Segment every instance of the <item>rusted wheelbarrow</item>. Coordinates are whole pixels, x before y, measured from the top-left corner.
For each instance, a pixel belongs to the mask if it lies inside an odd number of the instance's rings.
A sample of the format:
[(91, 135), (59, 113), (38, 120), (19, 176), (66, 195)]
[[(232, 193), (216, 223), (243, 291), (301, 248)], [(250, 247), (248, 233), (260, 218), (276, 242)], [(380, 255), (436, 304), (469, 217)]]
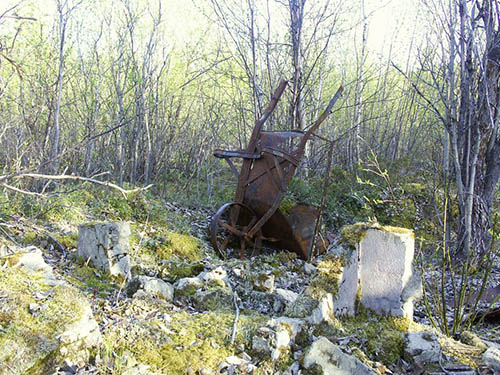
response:
[[(319, 209), (310, 206), (297, 205), (287, 213), (280, 211), (279, 207), (285, 195), (288, 185), (301, 161), (307, 142), (329, 114), (343, 90), (341, 86), (330, 102), (327, 108), (307, 132), (294, 130), (290, 131), (262, 131), (263, 124), (270, 117), (287, 85), (287, 81), (282, 81), (276, 90), (261, 118), (257, 120), (246, 150), (234, 151), (215, 150), (214, 156), (225, 159), (238, 178), (238, 182), (234, 202), (224, 204), (212, 218), (209, 227), (210, 240), (214, 248), (225, 258), (229, 247), (240, 247), (241, 257), (244, 257), (246, 248), (260, 249), (262, 241), (270, 241), (274, 247), (295, 252), (303, 259), (307, 259), (310, 253), (314, 236), (316, 222), (319, 218)], [(230, 158), (243, 158), (240, 173)]]

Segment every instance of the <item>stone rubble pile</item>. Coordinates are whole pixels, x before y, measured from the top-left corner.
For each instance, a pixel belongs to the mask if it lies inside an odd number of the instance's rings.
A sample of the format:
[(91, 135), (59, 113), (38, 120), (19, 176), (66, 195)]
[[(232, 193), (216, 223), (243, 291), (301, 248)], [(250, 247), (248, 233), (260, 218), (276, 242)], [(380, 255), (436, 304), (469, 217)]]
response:
[[(381, 315), (413, 320), (413, 301), (421, 295), (421, 280), (413, 270), (414, 241), (413, 232), (397, 228), (385, 228), (374, 225), (356, 226), (356, 238), (347, 245), (338, 243), (312, 262), (305, 262), (293, 256), (285, 257), (262, 256), (249, 260), (231, 260), (215, 264), (203, 263), (201, 269), (195, 266), (188, 276), (175, 279), (133, 274), (129, 245), (130, 227), (127, 223), (80, 224), (77, 255), (83, 261), (113, 277), (122, 278), (126, 297), (146, 309), (155, 301), (197, 314), (211, 311), (235, 313), (244, 310), (264, 315), (270, 319), (256, 327), (247, 347), (239, 348), (236, 355), (226, 357), (215, 370), (204, 368), (196, 372), (202, 374), (253, 374), (262, 360), (277, 363), (285, 358), (292, 358), (280, 375), (321, 374), (369, 375), (383, 373), (374, 363), (357, 356), (344, 344), (357, 338), (335, 336), (342, 333), (340, 317), (355, 317), (361, 307)], [(54, 351), (72, 363), (81, 363), (88, 359), (88, 349), (97, 347), (102, 339), (99, 325), (94, 318), (90, 303), (84, 301), (80, 318), (62, 328), (55, 344), (51, 343)], [(440, 363), (442, 356), (439, 334), (430, 329), (420, 332), (401, 333), (404, 347), (404, 360), (410, 363)], [(33, 248), (16, 256), (9, 266), (21, 268), (44, 276), (47, 286), (66, 288), (70, 286), (55, 276), (51, 266), (45, 263), (41, 250)], [(482, 355), (483, 361), (495, 374), (500, 372), (500, 350), (491, 346)], [(122, 372), (127, 375), (155, 375), (149, 365), (137, 363)], [(173, 333), (167, 323), (163, 324), (158, 320), (154, 323), (163, 331), (158, 340), (163, 340)], [(132, 315), (125, 320), (132, 327), (143, 324)], [(40, 306), (29, 305), (30, 311), (37, 312)], [(185, 373), (196, 373), (188, 368)]]

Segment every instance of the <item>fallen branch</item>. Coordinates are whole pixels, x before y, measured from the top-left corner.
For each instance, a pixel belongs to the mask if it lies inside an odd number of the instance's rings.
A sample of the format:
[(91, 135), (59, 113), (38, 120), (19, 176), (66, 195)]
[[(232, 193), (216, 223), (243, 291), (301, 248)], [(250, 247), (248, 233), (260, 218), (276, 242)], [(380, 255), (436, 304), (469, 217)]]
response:
[(230, 344), (233, 345), (235, 341), (237, 329), (237, 324), (239, 317), (240, 311), (237, 300), (238, 298), (236, 291), (234, 291), (233, 294), (233, 300), (236, 311), (235, 318), (233, 324), (232, 334)]
[(20, 189), (13, 186), (9, 185), (5, 183), (0, 183), (0, 187), (1, 186), (9, 190), (23, 194), (27, 195), (38, 196), (42, 197), (45, 195), (36, 192), (32, 192)]
[[(97, 180), (97, 179), (71, 175), (49, 175), (33, 173), (25, 173), (12, 176), (13, 179), (28, 178), (35, 178), (53, 180), (74, 180), (78, 181), (89, 182), (100, 185), (112, 188), (121, 192), (124, 196), (126, 198), (128, 194), (134, 193), (147, 190), (153, 186), (152, 184), (148, 185), (149, 186), (128, 190), (123, 188), (113, 183), (104, 181)], [(28, 191), (16, 188), (12, 186), (5, 183), (1, 183), (0, 185), (8, 189), (24, 194), (40, 196), (43, 196), (43, 194)], [(4, 179), (7, 176), (0, 176), (0, 181)]]

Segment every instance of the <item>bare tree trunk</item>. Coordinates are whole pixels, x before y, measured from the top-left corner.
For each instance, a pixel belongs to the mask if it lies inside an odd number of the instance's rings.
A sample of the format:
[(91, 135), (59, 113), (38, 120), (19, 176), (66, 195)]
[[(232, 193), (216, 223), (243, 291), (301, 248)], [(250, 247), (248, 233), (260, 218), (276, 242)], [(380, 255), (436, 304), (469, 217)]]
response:
[(302, 28), (304, 17), (304, 8), (306, 0), (289, 0), (290, 22), (290, 29), (292, 45), (293, 70), (292, 101), (291, 110), (292, 114), (291, 119), (292, 123), (291, 124), (292, 129), (302, 129), (304, 125), (304, 113), (302, 93), (303, 84), (302, 83), (303, 74), (302, 49), (301, 43), (302, 35)]
[(354, 170), (357, 171), (356, 165), (360, 163), (360, 135), (362, 123), (363, 97), (363, 93), (366, 53), (367, 39), (368, 25), (365, 8), (365, 1), (361, 0), (361, 9), (363, 22), (362, 39), (361, 52), (358, 61), (358, 74), (356, 84), (356, 106), (354, 123), (355, 125), (355, 129), (353, 143)]

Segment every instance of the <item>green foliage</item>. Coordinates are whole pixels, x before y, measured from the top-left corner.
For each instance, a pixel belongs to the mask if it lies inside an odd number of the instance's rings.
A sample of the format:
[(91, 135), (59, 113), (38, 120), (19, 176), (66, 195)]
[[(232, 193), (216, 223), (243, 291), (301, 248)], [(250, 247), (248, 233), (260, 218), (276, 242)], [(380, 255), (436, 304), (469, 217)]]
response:
[[(360, 169), (357, 173), (335, 168), (331, 172), (331, 179), (326, 196), (325, 223), (328, 228), (338, 230), (344, 226), (358, 222), (376, 222), (384, 226), (402, 227), (414, 230), (417, 237), (429, 242), (434, 242), (439, 236), (440, 226), (436, 221), (433, 205), (435, 192), (426, 182), (408, 178), (386, 169), (372, 172), (369, 168)], [(297, 178), (293, 178), (289, 186), (291, 199), (297, 202), (311, 204), (319, 206), (322, 196), (324, 180), (314, 178), (307, 181)], [(377, 168), (383, 168), (379, 163)]]

